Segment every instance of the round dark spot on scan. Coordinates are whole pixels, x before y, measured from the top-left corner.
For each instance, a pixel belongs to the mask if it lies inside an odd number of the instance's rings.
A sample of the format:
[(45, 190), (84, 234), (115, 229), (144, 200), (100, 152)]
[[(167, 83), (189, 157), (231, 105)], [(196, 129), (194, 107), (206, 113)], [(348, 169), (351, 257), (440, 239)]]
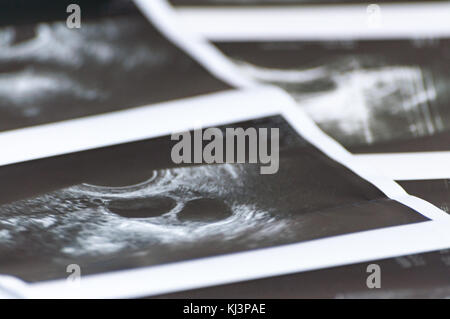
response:
[(119, 199), (113, 200), (108, 203), (107, 206), (110, 211), (121, 216), (129, 218), (142, 218), (155, 217), (160, 216), (168, 212), (173, 209), (176, 205), (176, 201), (169, 197), (158, 196), (158, 197), (141, 198)]
[(178, 214), (178, 218), (182, 221), (207, 222), (213, 222), (225, 219), (232, 215), (232, 212), (228, 205), (221, 200), (212, 198), (201, 198), (192, 200), (186, 203), (182, 211)]

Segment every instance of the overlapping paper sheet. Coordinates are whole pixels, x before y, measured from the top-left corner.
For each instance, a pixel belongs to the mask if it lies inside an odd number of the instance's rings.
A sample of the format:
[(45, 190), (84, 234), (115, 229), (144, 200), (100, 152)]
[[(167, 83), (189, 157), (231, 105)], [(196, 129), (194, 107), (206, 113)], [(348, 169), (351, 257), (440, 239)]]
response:
[[(363, 263), (378, 261), (397, 274), (395, 262), (415, 266), (414, 261), (431, 257), (397, 257), (426, 252), (431, 255), (432, 267), (448, 273), (439, 263), (449, 259), (443, 249), (450, 247), (450, 216), (442, 209), (445, 196), (431, 197), (413, 182), (401, 183), (420, 197), (411, 196), (380, 166), (373, 166), (353, 153), (362, 148), (379, 154), (379, 147), (416, 141), (445, 131), (447, 41), (372, 40), (352, 42), (309, 41), (236, 43), (230, 42), (213, 45), (183, 24), (183, 20), (163, 1), (127, 1), (102, 2), (83, 8), (90, 13), (80, 30), (68, 30), (60, 19), (0, 28), (2, 42), (0, 87), (0, 145), (4, 151), (1, 158), (0, 231), (0, 287), (4, 294), (21, 297), (139, 297), (294, 273), (295, 275), (239, 284), (251, 291), (251, 285), (283, 285), (283, 277), (317, 284), (322, 270), (334, 277), (334, 272), (360, 273)], [(209, 127), (279, 129), (279, 170), (274, 174), (260, 175), (261, 163), (174, 164), (171, 134)], [(344, 287), (325, 291), (331, 297), (373, 296), (359, 286), (366, 280), (355, 275)], [(69, 265), (79, 265), (82, 275), (78, 286), (67, 280)], [(437, 288), (432, 276), (427, 285), (409, 289), (425, 295), (429, 286)], [(218, 295), (237, 288), (245, 295), (244, 287), (214, 288)], [(444, 281), (434, 292), (441, 297), (449, 292)], [(407, 59), (399, 57), (402, 49), (410, 52)], [(392, 292), (403, 285), (392, 283)]]

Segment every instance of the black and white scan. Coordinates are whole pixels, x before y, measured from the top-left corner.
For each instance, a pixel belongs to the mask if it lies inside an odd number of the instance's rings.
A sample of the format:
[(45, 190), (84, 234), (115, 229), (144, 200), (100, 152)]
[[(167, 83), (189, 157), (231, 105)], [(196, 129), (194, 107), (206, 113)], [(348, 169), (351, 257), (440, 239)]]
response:
[[(327, 157), (301, 138), (280, 116), (233, 124), (237, 127), (280, 127), (280, 170), (274, 175), (260, 175), (259, 164), (231, 163), (177, 167), (161, 154), (170, 154), (171, 139), (165, 137), (51, 158), (0, 168), (2, 180), (15, 180), (9, 191), (15, 193), (18, 200), (10, 201), (13, 196), (1, 195), (0, 218), (0, 243), (1, 267), (3, 271), (29, 281), (37, 281), (60, 278), (65, 275), (65, 264), (78, 263), (86, 274), (134, 268), (305, 241), (360, 231), (427, 221), (426, 217), (408, 207), (388, 198), (376, 188), (346, 168)], [(20, 179), (21, 172), (30, 172), (26, 179)]]
[[(450, 297), (450, 172), (445, 171), (450, 149), (450, 28), (444, 17), (450, 1), (381, 0), (374, 3), (357, 0), (0, 0), (0, 299), (95, 298), (144, 298), (153, 303), (143, 313), (152, 316), (160, 305), (165, 315), (186, 318), (282, 318), (305, 312), (306, 304), (276, 302), (269, 299), (446, 299)], [(279, 315), (290, 306), (295, 308), (291, 315)], [(336, 307), (314, 307), (316, 313)], [(159, 304), (157, 299), (179, 299)]]
[(448, 39), (434, 39), (400, 40), (386, 40), (283, 42), (217, 43), (218, 47), (231, 57), (245, 74), (261, 82), (274, 84), (284, 89), (291, 94), (301, 108), (327, 133), (354, 153), (380, 153), (384, 152), (444, 150), (448, 149), (449, 114), (448, 106), (450, 102), (449, 87), (449, 75), (450, 43)]
[(38, 20), (18, 10), (17, 15), (25, 21), (19, 24), (0, 24), (0, 131), (4, 131), (93, 115), (225, 90), (229, 87), (211, 75), (195, 61), (169, 41), (155, 28), (148, 21), (130, 1), (100, 1), (83, 3), (83, 23), (80, 29), (67, 28), (66, 17), (62, 20), (59, 16), (39, 17), (40, 7), (36, 8)]

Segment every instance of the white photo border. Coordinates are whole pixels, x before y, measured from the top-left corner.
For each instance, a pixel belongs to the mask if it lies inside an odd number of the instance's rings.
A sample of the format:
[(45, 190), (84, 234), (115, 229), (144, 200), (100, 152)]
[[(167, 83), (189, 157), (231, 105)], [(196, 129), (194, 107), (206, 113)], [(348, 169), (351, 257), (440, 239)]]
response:
[(366, 166), (370, 166), (377, 170), (382, 174), (398, 181), (407, 180), (423, 180), (446, 179), (450, 179), (450, 151), (432, 151), (430, 152), (413, 152), (391, 153), (356, 154), (355, 157)]
[(192, 30), (215, 42), (265, 41), (324, 40), (384, 39), (407, 38), (450, 37), (450, 23), (448, 23), (450, 8), (450, 3), (424, 3), (390, 3), (376, 4), (379, 11), (379, 23), (371, 24), (369, 4), (344, 4), (314, 5), (247, 7), (243, 6), (227, 7), (187, 7), (177, 6), (176, 10), (181, 21)]

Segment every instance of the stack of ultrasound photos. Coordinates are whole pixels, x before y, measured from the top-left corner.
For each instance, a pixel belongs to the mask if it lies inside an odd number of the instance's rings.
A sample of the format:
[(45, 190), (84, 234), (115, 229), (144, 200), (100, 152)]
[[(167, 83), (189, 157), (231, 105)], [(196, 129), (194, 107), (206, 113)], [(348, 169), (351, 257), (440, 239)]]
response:
[[(380, 1), (371, 5), (359, 0), (80, 0), (72, 11), (67, 8), (73, 1), (0, 1), (0, 271), (0, 298), (450, 298), (450, 29), (445, 13), (450, 13), (450, 1)], [(215, 133), (215, 156), (228, 141), (228, 129), (240, 133), (233, 137), (245, 144), (245, 158), (239, 160), (238, 142), (224, 152), (224, 161), (200, 160), (214, 136), (205, 137), (211, 128)], [(261, 157), (251, 161), (251, 151), (265, 143), (276, 171), (263, 175), (270, 164)], [(246, 131), (271, 132), (265, 137), (259, 134), (255, 146)], [(174, 152), (180, 145), (183, 137), (183, 161), (174, 161)], [(79, 27), (68, 27), (68, 19), (79, 19)], [(72, 16), (79, 8), (81, 16)]]

